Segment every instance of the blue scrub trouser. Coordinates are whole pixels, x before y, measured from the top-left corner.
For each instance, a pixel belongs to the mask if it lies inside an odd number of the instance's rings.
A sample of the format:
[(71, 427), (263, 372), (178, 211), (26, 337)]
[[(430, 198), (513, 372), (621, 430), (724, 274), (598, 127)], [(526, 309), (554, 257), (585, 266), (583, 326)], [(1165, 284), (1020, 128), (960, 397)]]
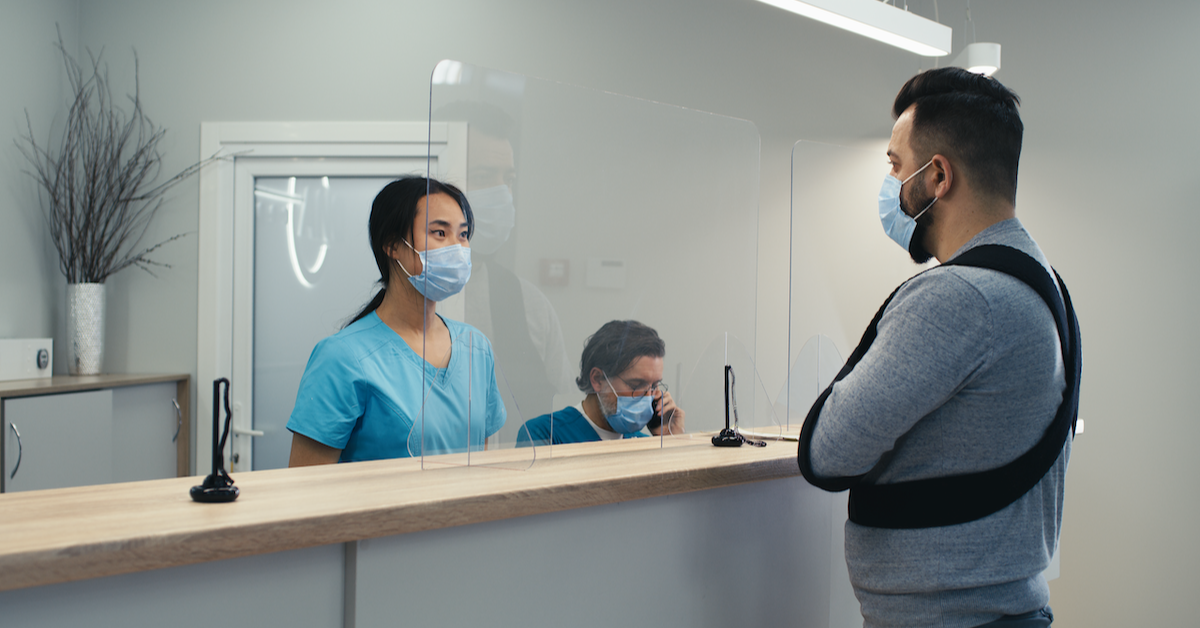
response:
[(983, 625), (976, 628), (1046, 628), (1052, 625), (1053, 615), (1049, 606), (1046, 607), (1032, 612), (1019, 615), (1014, 615), (1006, 616), (998, 620)]

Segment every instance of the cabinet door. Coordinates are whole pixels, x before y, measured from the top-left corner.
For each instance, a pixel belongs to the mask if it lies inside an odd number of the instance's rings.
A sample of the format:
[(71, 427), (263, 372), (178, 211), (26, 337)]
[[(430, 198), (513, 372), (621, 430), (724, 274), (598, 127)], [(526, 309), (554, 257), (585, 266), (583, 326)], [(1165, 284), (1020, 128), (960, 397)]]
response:
[(82, 392), (11, 399), (3, 400), (4, 461), (3, 468), (4, 492), (11, 492), (108, 483), (112, 481), (113, 394), (111, 390)]
[(113, 425), (112, 432), (112, 469), (114, 482), (122, 482), (176, 477), (176, 442), (178, 421), (174, 403), (176, 394), (176, 382), (161, 383), (121, 387), (112, 390)]

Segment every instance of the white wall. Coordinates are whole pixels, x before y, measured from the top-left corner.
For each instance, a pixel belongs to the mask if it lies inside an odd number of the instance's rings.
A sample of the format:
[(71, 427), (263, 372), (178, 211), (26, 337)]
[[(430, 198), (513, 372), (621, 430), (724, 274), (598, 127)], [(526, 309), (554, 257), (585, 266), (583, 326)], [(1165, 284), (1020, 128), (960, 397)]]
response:
[[(1200, 545), (1190, 533), (1200, 515), (1200, 493), (1189, 479), (1191, 447), (1199, 435), (1195, 355), (1200, 336), (1190, 321), (1196, 308), (1198, 201), (1190, 190), (1200, 129), (1193, 111), (1199, 95), (1188, 46), (1200, 21), (1200, 5), (1193, 1), (975, 0), (972, 5), (978, 40), (1004, 44), (1002, 80), (1022, 94), (1026, 134), (1018, 212), (1072, 288), (1086, 340), (1082, 411), (1088, 431), (1077, 441), (1068, 484), (1061, 577), (1051, 585), (1060, 626), (1188, 625)], [(115, 79), (127, 79), (129, 46), (141, 53), (144, 104), (167, 129), (167, 171), (177, 170), (198, 157), (198, 125), (201, 120), (324, 120), (421, 119), (425, 114), (427, 77), (436, 59), (450, 58), (750, 119), (763, 135), (759, 313), (759, 360), (785, 362), (787, 230), (790, 149), (797, 138), (860, 142), (888, 136), (890, 101), (903, 81), (930, 62), (745, 0), (479, 1), (215, 2), (167, 3), (144, 0), (94, 0), (78, 4), (80, 43), (107, 51)], [(51, 80), (53, 22), (72, 19), (73, 3), (40, 4), (10, 0), (2, 4), (5, 89), (0, 100), (8, 130), (0, 139), (4, 204), (0, 206), (0, 333), (19, 336), (46, 335), (62, 301), (52, 256), (39, 250), (40, 226), (27, 212), (32, 190), (14, 171), (11, 142), (22, 105), (43, 113), (61, 92), (61, 80)], [(195, 371), (196, 239), (191, 237), (165, 248), (161, 259), (176, 266), (156, 280), (132, 270), (113, 278), (110, 296), (110, 371)], [(152, 232), (160, 238), (197, 228), (195, 183), (180, 188)], [(956, 28), (956, 49), (962, 45), (964, 5), (942, 0), (941, 20)], [(913, 1), (909, 6), (928, 17), (932, 3)], [(871, 207), (830, 207), (830, 211), (874, 211)]]
[(1021, 33), (1020, 46), (1006, 46), (1005, 63), (1025, 100), (1026, 140), (1018, 211), (1072, 288), (1084, 336), (1084, 367), (1081, 412), (1088, 429), (1076, 442), (1069, 473), (1062, 546), (1062, 578), (1051, 586), (1064, 626), (1194, 625), (1195, 564), (1200, 563), (1200, 545), (1194, 533), (1200, 514), (1200, 492), (1192, 475), (1193, 447), (1200, 435), (1196, 358), (1200, 336), (1193, 321), (1200, 301), (1194, 270), (1200, 267), (1200, 251), (1192, 239), (1200, 226), (1200, 202), (1191, 188), (1200, 129), (1195, 113), (1200, 94), (1185, 46), (1200, 24), (1200, 3), (1180, 1), (1140, 3), (1049, 3), (1031, 16), (1008, 10), (995, 16), (999, 33)]

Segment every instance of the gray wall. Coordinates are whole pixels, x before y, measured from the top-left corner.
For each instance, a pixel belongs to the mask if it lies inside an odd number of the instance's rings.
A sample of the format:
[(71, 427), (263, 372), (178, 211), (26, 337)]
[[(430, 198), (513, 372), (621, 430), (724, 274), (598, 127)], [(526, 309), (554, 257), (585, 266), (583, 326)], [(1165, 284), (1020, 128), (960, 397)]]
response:
[(71, 0), (5, 0), (0, 6), (0, 111), (0, 338), (23, 337), (53, 337), (65, 291), (65, 282), (58, 270), (57, 258), (47, 236), (32, 180), (20, 172), (27, 166), (12, 141), (26, 131), (26, 110), (36, 138), (42, 142), (55, 116), (62, 117), (66, 86), (65, 73), (51, 46), (56, 22), (61, 26), (68, 49), (78, 42), (78, 3)]
[[(144, 103), (169, 130), (167, 171), (177, 170), (198, 157), (198, 124), (203, 120), (410, 120), (425, 117), (427, 77), (436, 60), (446, 57), (749, 119), (763, 134), (759, 309), (759, 361), (785, 363), (787, 232), (790, 145), (799, 138), (858, 143), (885, 138), (891, 125), (887, 106), (901, 82), (931, 62), (746, 0), (506, 1), (446, 0), (419, 4), (375, 1), (170, 3), (128, 0), (40, 3), (4, 0), (0, 45), (5, 54), (0, 149), (0, 336), (49, 335), (61, 308), (62, 286), (38, 219), (30, 214), (32, 189), (21, 175), (11, 140), (27, 105), (43, 130), (63, 90), (50, 42), (56, 20), (79, 45), (106, 49), (115, 79), (127, 80), (130, 45), (141, 53)], [(1060, 626), (1189, 625), (1199, 544), (1190, 532), (1200, 517), (1200, 493), (1188, 479), (1190, 446), (1199, 436), (1194, 358), (1200, 335), (1189, 322), (1196, 308), (1198, 202), (1190, 190), (1200, 129), (1193, 111), (1199, 95), (1188, 45), (1200, 21), (1200, 5), (1190, 0), (1152, 2), (976, 0), (972, 4), (978, 40), (1002, 42), (1005, 60), (999, 78), (1022, 94), (1027, 131), (1018, 212), (1070, 285), (1081, 316), (1086, 347), (1082, 415), (1088, 425), (1072, 460), (1065, 519), (1062, 577), (1051, 585)], [(195, 371), (196, 243), (194, 235), (164, 249), (161, 259), (175, 266), (154, 279), (132, 270), (111, 279), (108, 371)], [(160, 238), (197, 229), (195, 183), (180, 188), (152, 231)], [(964, 4), (942, 0), (941, 20), (956, 28), (956, 50), (963, 44)], [(929, 17), (932, 2), (913, 1), (911, 8)], [(872, 312), (846, 313), (864, 326)], [(874, 211), (869, 207), (829, 207), (830, 211)]]

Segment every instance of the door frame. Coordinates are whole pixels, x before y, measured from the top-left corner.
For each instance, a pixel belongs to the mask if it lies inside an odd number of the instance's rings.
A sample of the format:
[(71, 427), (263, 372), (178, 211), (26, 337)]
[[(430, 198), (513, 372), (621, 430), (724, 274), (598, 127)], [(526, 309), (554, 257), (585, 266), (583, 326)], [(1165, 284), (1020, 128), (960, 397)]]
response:
[[(253, 219), (237, 214), (237, 171), (252, 172), (255, 161), (303, 158), (305, 162), (317, 159), (347, 160), (426, 157), (435, 177), (454, 182), (466, 182), (467, 125), (463, 123), (432, 123), (421, 122), (201, 122), (201, 158), (219, 154), (227, 156), (199, 173), (197, 341), (195, 435), (192, 456), (195, 474), (207, 474), (212, 445), (212, 402), (207, 383), (221, 377), (232, 377), (238, 362), (244, 362), (253, 345), (249, 330), (235, 329), (235, 307), (247, 297), (234, 292), (253, 285), (253, 259), (238, 251), (237, 236), (252, 238)], [(252, 408), (249, 390), (230, 389), (231, 404), (244, 409)], [(225, 451), (231, 470), (239, 467), (231, 462), (232, 442)], [(235, 342), (244, 346), (235, 352)], [(251, 232), (244, 231), (249, 223)]]

